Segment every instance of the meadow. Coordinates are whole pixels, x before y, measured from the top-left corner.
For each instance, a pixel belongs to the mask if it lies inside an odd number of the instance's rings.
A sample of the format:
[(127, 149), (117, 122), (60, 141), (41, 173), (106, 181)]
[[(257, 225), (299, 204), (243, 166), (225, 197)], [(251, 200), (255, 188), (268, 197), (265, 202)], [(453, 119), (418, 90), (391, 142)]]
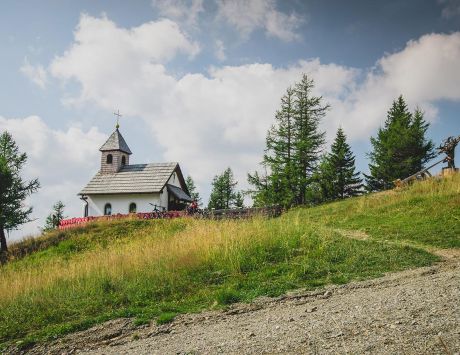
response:
[[(311, 208), (295, 208), (275, 219), (225, 220), (217, 221), (186, 218), (171, 220), (128, 220), (92, 223), (86, 227), (72, 230), (51, 232), (37, 240), (20, 243), (10, 248), (16, 257), (0, 269), (0, 343), (5, 346), (13, 342), (24, 346), (49, 339), (117, 317), (133, 317), (138, 325), (152, 321), (169, 322), (179, 313), (226, 307), (234, 302), (248, 302), (259, 296), (277, 296), (293, 289), (308, 289), (376, 277), (388, 272), (429, 265), (440, 259), (429, 252), (436, 248), (460, 248), (460, 174), (449, 178), (424, 181), (402, 189), (373, 194)], [(365, 238), (346, 237), (357, 233)]]

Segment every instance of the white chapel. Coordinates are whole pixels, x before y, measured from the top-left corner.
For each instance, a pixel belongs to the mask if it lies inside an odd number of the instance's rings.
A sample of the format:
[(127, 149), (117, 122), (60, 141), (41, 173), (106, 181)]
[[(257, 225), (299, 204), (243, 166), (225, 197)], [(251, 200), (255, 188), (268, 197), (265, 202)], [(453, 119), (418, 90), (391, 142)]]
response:
[(123, 214), (153, 211), (155, 205), (158, 210), (170, 211), (175, 210), (183, 210), (188, 202), (192, 201), (178, 162), (141, 164), (130, 165), (129, 160), (132, 153), (120, 132), (118, 123), (116, 129), (100, 149), (101, 153), (101, 165), (100, 169), (87, 185), (79, 193), (81, 199), (85, 202), (84, 211), (84, 216), (97, 216), (117, 214)]

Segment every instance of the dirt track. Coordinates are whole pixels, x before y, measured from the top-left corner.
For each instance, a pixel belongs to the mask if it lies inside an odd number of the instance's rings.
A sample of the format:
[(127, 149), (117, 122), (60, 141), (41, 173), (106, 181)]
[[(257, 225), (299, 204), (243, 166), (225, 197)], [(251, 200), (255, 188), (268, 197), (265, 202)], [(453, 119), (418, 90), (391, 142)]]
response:
[(170, 324), (161, 326), (153, 325), (136, 329), (128, 319), (119, 319), (80, 333), (73, 334), (53, 343), (36, 347), (29, 351), (32, 353), (153, 354), (206, 354), (210, 353), (253, 354), (265, 353), (320, 354), (460, 354), (460, 262), (458, 250), (444, 253), (445, 261), (431, 267), (405, 271), (374, 280), (329, 287), (320, 291), (292, 294), (274, 299), (259, 299), (250, 305), (238, 304), (226, 311), (213, 311), (192, 315), (180, 316)]

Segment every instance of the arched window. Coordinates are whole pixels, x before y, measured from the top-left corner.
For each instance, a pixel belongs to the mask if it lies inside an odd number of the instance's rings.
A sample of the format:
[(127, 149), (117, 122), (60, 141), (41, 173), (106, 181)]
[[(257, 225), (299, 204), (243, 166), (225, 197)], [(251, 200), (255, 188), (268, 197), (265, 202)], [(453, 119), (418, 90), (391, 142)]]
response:
[(131, 203), (129, 206), (129, 213), (135, 213), (137, 212), (137, 208), (136, 203)]
[(122, 162), (121, 160), (122, 164), (122, 165), (126, 165), (126, 157), (124, 156), (122, 156)]
[(111, 205), (110, 203), (106, 203), (104, 209), (104, 215), (111, 215), (112, 211)]
[(113, 160), (113, 158), (112, 154), (108, 154), (107, 156), (106, 163), (108, 164), (112, 164)]

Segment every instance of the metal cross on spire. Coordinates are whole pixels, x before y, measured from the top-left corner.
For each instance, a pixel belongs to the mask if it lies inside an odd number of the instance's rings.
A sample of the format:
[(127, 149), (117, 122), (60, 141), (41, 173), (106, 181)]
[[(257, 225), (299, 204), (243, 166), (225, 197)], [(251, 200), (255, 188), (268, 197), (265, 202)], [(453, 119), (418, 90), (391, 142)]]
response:
[(119, 126), (119, 120), (122, 115), (120, 113), (118, 109), (116, 113), (115, 112), (113, 113), (116, 117), (117, 115), (117, 122), (116, 127), (118, 130)]

